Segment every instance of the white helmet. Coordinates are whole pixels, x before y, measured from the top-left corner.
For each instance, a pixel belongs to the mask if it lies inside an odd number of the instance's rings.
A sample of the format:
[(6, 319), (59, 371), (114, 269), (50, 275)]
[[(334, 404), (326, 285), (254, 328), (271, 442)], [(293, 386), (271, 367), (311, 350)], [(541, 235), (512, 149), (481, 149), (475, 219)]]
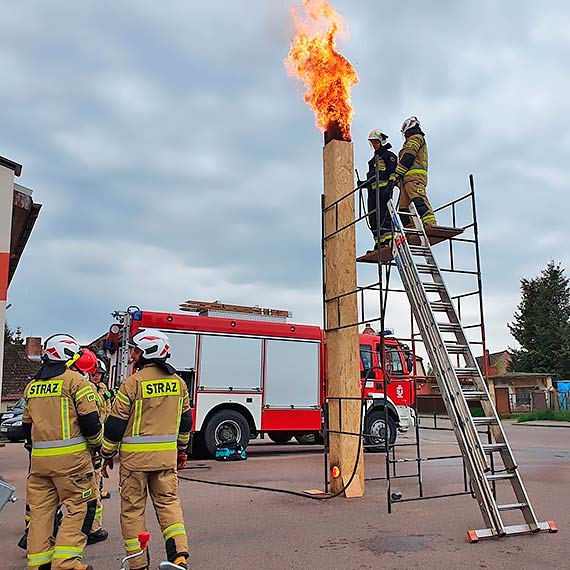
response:
[(131, 346), (138, 348), (142, 351), (142, 357), (147, 360), (156, 359), (166, 360), (170, 356), (169, 352), (170, 348), (168, 336), (161, 331), (153, 329), (145, 329), (136, 333), (131, 340)]
[(51, 362), (66, 362), (73, 358), (80, 350), (80, 347), (78, 343), (74, 338), (67, 334), (56, 334), (46, 339), (43, 349), (43, 360)]
[(98, 358), (97, 361), (97, 372), (104, 374), (107, 372), (107, 368), (103, 360), (102, 360)]
[(375, 140), (379, 141), (382, 145), (384, 145), (388, 139), (388, 135), (384, 134), (382, 131), (375, 129), (370, 132), (368, 138), (369, 143), (372, 149), (373, 147), (372, 143), (371, 141)]
[(419, 121), (416, 116), (411, 116), (404, 121), (401, 128), (401, 133), (404, 135), (407, 130), (414, 127), (419, 127), (421, 126)]

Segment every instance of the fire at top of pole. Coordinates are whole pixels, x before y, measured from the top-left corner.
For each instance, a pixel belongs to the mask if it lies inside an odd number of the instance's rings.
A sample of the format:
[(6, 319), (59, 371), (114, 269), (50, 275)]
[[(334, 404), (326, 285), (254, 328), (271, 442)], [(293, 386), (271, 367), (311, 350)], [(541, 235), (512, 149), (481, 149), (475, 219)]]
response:
[(296, 6), (291, 8), (295, 32), (285, 64), (288, 74), (298, 78), (303, 82), (305, 88), (304, 99), (314, 111), (317, 127), (325, 132), (325, 144), (333, 139), (348, 141), (352, 140), (350, 130), (352, 121), (353, 111), (350, 100), (351, 89), (358, 81), (358, 76), (351, 63), (336, 50), (336, 38), (338, 34), (347, 35), (343, 17), (325, 0), (303, 0), (304, 19)]

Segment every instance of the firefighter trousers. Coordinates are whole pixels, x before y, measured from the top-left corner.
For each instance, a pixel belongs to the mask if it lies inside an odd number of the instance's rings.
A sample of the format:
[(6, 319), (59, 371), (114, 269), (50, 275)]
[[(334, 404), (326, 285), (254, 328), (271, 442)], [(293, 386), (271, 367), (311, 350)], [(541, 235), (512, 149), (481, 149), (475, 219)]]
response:
[[(150, 495), (163, 536), (168, 560), (172, 562), (179, 556), (188, 557), (188, 544), (182, 512), (178, 494), (178, 479), (176, 469), (144, 472), (130, 471), (121, 464), (119, 490), (121, 498), (121, 525), (126, 553), (130, 555), (139, 550), (138, 536), (140, 532), (146, 531), (145, 516), (145, 510), (147, 499), (147, 493)], [(148, 564), (146, 554), (129, 562), (131, 570), (145, 568)]]
[[(376, 198), (376, 189), (368, 189), (367, 205), (370, 228), (374, 239), (376, 240), (380, 238), (384, 235), (392, 233), (391, 222), (388, 210), (388, 203), (392, 196), (392, 191), (384, 187), (379, 189), (379, 206), (377, 209)], [(380, 232), (378, 232), (378, 219), (380, 219)]]
[[(398, 210), (408, 210), (410, 202), (413, 202), (420, 216), (425, 227), (436, 226), (436, 219), (432, 208), (426, 194), (426, 184), (423, 180), (413, 179), (411, 180), (405, 180), (400, 186), (400, 195), (398, 203)], [(410, 225), (410, 218), (404, 214), (401, 219), (404, 226)]]
[(102, 529), (102, 523), (103, 509), (101, 499), (101, 484), (102, 480), (101, 469), (95, 469), (94, 473), (94, 477), (96, 490), (96, 506), (94, 518), (92, 527), (90, 532), (96, 532)]
[[(96, 507), (94, 475), (91, 470), (64, 476), (48, 477), (29, 474), (27, 484), (27, 501), (30, 507), (30, 517), (28, 537), (28, 570), (42, 570), (47, 567), (53, 570), (70, 570), (75, 568), (83, 556), (83, 551), (92, 525)], [(55, 539), (53, 534), (54, 526), (54, 517), (60, 503), (65, 507), (65, 513)]]

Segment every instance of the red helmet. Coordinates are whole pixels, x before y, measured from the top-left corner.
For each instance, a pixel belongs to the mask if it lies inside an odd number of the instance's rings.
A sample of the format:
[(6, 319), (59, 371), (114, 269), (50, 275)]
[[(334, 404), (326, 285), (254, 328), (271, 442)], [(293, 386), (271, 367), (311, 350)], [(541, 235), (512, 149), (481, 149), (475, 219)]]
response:
[(72, 366), (80, 372), (90, 374), (94, 374), (97, 370), (97, 364), (98, 360), (96, 355), (90, 350), (83, 347), (77, 354), (77, 359), (74, 359)]

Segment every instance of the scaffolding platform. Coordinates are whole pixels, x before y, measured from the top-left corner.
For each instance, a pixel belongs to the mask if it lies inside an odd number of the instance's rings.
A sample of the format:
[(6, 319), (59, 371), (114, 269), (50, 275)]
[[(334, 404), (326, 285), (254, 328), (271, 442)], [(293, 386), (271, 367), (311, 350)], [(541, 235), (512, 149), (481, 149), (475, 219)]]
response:
[[(426, 229), (426, 232), (431, 245), (434, 245), (441, 242), (455, 237), (463, 233), (464, 229), (444, 226), (434, 226)], [(384, 247), (380, 250), (372, 250), (357, 258), (357, 262), (377, 264), (379, 261), (384, 263), (392, 260), (392, 252), (390, 247)], [(420, 245), (419, 236), (412, 235), (408, 239), (410, 244), (415, 245)]]

